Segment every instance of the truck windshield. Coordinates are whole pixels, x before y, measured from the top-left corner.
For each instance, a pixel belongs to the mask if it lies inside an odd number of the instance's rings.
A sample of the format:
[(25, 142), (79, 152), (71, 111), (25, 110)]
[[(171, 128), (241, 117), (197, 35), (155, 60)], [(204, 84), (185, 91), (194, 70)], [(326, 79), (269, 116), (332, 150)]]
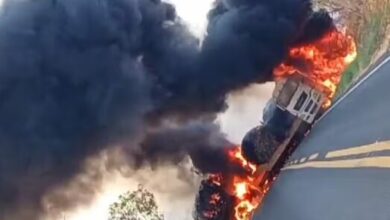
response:
[(299, 111), (302, 107), (308, 97), (308, 94), (306, 92), (302, 92), (302, 93), (299, 98), (294, 107), (294, 110)]
[(315, 105), (312, 109), (310, 113), (311, 114), (312, 114), (317, 110), (318, 106), (316, 103)]
[(313, 104), (313, 100), (310, 100), (310, 101), (306, 108), (305, 107), (305, 112), (309, 112), (310, 111)]
[(290, 80), (288, 81), (287, 81), (283, 87), (281, 92), (278, 98), (277, 103), (280, 105), (284, 107), (288, 106), (291, 100), (293, 95), (294, 95), (298, 88), (298, 83), (294, 81)]

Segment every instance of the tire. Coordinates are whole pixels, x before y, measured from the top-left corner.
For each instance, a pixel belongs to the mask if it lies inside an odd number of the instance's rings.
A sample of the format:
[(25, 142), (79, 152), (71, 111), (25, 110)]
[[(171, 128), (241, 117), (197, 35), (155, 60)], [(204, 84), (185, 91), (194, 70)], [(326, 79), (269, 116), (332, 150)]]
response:
[(247, 160), (251, 162), (259, 165), (268, 163), (272, 157), (276, 150), (280, 144), (275, 137), (266, 127), (262, 126), (258, 126), (253, 129), (249, 132), (247, 134), (244, 138), (242, 144), (242, 149), (243, 155)]

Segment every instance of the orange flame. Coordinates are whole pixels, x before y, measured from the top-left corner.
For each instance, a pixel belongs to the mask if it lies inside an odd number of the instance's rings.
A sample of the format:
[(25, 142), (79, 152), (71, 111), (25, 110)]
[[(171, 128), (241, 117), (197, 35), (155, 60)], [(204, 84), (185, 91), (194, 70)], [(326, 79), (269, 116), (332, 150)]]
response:
[(229, 151), (229, 157), (233, 163), (237, 163), (243, 168), (247, 171), (248, 175), (234, 176), (232, 181), (233, 189), (232, 193), (236, 201), (234, 205), (234, 220), (249, 220), (256, 209), (260, 204), (262, 199), (263, 195), (260, 190), (259, 184), (260, 184), (260, 171), (258, 166), (247, 161), (243, 156), (241, 151), (241, 147), (237, 147)]
[[(354, 40), (349, 36), (347, 36), (336, 30), (327, 34), (323, 38), (312, 44), (293, 48), (289, 52), (289, 59), (274, 70), (274, 75), (276, 79), (286, 77), (295, 74), (299, 74), (305, 77), (310, 84), (325, 94), (328, 99), (323, 107), (329, 107), (335, 94), (343, 72), (351, 62), (355, 59), (357, 54)], [(230, 195), (234, 197), (234, 213), (231, 220), (250, 220), (255, 210), (260, 206), (264, 196), (269, 190), (276, 177), (264, 178), (265, 172), (260, 169), (260, 167), (247, 161), (243, 156), (240, 147), (236, 147), (228, 151), (228, 155), (231, 163), (237, 164), (245, 170), (245, 174), (236, 175), (228, 178), (222, 175), (210, 175), (208, 180), (217, 186), (223, 187)], [(216, 204), (221, 198), (219, 194), (211, 195), (210, 204)], [(210, 212), (208, 216), (214, 216), (218, 213)]]
[(325, 35), (322, 39), (321, 39), (311, 44), (290, 49), (289, 54), (289, 59), (274, 70), (274, 75), (276, 79), (285, 77), (294, 74), (300, 74), (306, 77), (309, 82), (327, 96), (327, 101), (323, 107), (329, 107), (334, 96), (341, 79), (342, 74), (346, 69), (348, 65), (354, 61), (357, 55), (356, 45), (352, 37), (344, 34), (336, 30), (335, 30)]
[[(220, 174), (212, 174), (208, 176), (208, 181), (216, 186), (223, 187), (228, 194), (233, 197), (234, 204), (233, 205), (234, 211), (230, 220), (250, 220), (254, 212), (260, 205), (264, 196), (269, 190), (272, 181), (265, 181), (265, 183), (261, 183), (264, 172), (260, 168), (260, 167), (247, 161), (242, 155), (241, 146), (234, 147), (227, 152), (230, 162), (241, 167), (246, 172), (227, 177)], [(218, 204), (222, 197), (217, 193), (211, 195), (209, 202), (212, 205)], [(218, 210), (212, 210), (204, 213), (204, 215), (208, 219), (212, 219), (218, 215)]]
[(217, 193), (215, 193), (211, 196), (211, 200), (210, 203), (215, 205), (216, 204), (221, 200), (221, 195)]

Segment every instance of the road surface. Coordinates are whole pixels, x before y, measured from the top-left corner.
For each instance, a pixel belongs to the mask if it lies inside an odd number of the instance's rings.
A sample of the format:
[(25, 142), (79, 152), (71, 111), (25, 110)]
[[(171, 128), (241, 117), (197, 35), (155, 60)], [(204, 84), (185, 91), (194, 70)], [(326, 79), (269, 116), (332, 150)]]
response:
[(265, 200), (262, 210), (255, 216), (254, 220), (390, 220), (390, 68), (390, 62), (388, 58), (368, 77), (335, 105), (328, 114), (319, 121), (306, 140), (302, 143), (289, 161)]

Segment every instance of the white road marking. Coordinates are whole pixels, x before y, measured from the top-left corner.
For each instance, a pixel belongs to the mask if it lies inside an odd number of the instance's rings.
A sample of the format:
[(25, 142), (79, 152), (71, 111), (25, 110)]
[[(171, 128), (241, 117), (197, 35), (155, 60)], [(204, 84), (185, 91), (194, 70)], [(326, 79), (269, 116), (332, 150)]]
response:
[(356, 147), (349, 148), (341, 150), (334, 151), (328, 152), (325, 158), (333, 158), (349, 156), (364, 154), (367, 154), (377, 152), (390, 150), (390, 141), (385, 141), (383, 142), (375, 143), (367, 145)]
[(389, 156), (385, 156), (383, 157), (374, 157), (354, 159), (347, 160), (325, 161), (312, 161), (301, 164), (294, 165), (286, 167), (282, 169), (284, 171), (289, 170), (293, 170), (309, 168), (315, 168), (342, 169), (365, 168), (390, 168), (390, 158)]
[(319, 153), (315, 153), (317, 154), (313, 154), (309, 157), (308, 161), (309, 159), (309, 161), (317, 159), (319, 157)]
[[(298, 160), (294, 161), (281, 170), (297, 169), (308, 168), (345, 168), (368, 167), (375, 167), (390, 168), (390, 156), (386, 156), (367, 157), (355, 159), (345, 159), (328, 161), (326, 160), (318, 161), (314, 161), (319, 157), (320, 153), (316, 153), (311, 155), (310, 157), (304, 157)], [(376, 142), (372, 144), (348, 148), (346, 149), (331, 151), (326, 154), (325, 159), (335, 159), (343, 157), (353, 156), (358, 155), (368, 155), (375, 152), (390, 151), (390, 141), (385, 141), (381, 142)]]

